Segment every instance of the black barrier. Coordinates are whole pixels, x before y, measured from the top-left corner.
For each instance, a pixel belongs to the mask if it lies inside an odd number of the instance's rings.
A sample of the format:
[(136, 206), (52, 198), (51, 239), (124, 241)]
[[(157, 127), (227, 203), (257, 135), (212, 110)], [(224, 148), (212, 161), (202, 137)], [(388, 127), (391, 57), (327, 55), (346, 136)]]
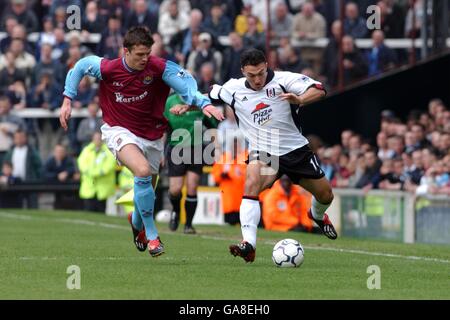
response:
[(426, 110), (430, 100), (434, 98), (441, 98), (446, 105), (450, 106), (450, 52), (431, 60), (419, 63), (413, 67), (402, 67), (376, 79), (366, 80), (357, 86), (340, 93), (332, 95), (326, 99), (300, 109), (299, 115), (304, 135), (315, 134), (319, 136), (328, 143), (333, 144), (340, 142), (340, 133), (346, 129), (351, 129), (361, 134), (375, 144), (375, 139), (380, 127), (381, 111), (385, 109), (393, 110), (401, 120), (405, 121), (408, 114), (412, 109)]

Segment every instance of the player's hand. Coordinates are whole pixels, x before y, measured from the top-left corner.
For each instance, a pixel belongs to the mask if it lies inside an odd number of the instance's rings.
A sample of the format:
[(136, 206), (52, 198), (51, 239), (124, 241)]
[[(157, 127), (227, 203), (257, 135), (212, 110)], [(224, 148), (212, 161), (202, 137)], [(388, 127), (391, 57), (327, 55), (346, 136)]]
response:
[(59, 117), (60, 123), (62, 127), (66, 132), (68, 128), (68, 120), (70, 119), (71, 113), (71, 101), (69, 98), (65, 97), (64, 98), (64, 99), (60, 109), (60, 115)]
[(190, 106), (188, 105), (176, 104), (178, 105), (173, 106), (170, 110), (171, 113), (177, 115), (181, 115), (188, 111), (190, 108)]
[(217, 108), (212, 105), (206, 105), (202, 110), (205, 115), (209, 118), (213, 117), (212, 116), (216, 119), (220, 121), (224, 120), (225, 118), (221, 109)]
[(301, 98), (295, 94), (293, 93), (284, 93), (280, 95), (281, 99), (287, 101), (291, 104), (299, 105), (303, 103), (301, 103)]

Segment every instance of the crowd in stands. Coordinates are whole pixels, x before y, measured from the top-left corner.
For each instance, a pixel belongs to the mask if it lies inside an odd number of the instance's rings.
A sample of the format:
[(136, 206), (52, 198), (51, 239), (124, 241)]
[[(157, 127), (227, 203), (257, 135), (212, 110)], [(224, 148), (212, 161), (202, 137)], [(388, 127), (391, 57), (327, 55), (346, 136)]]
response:
[[(80, 58), (93, 54), (112, 59), (120, 57), (124, 33), (130, 27), (143, 24), (151, 29), (154, 39), (153, 54), (176, 62), (188, 69), (197, 80), (200, 91), (206, 92), (211, 85), (242, 76), (239, 63), (240, 53), (247, 48), (254, 47), (266, 51), (266, 36), (268, 23), (266, 15), (266, 1), (252, 0), (191, 1), (185, 0), (138, 0), (130, 1), (108, 0), (55, 0), (45, 1), (5, 0), (0, 9), (0, 31), (6, 34), (0, 41), (0, 160), (2, 170), (0, 180), (2, 184), (43, 181), (55, 183), (80, 180), (80, 157), (95, 158), (92, 153), (102, 154), (102, 148), (95, 136), (102, 124), (98, 114), (97, 85), (88, 78), (84, 78), (72, 106), (76, 109), (88, 109), (89, 116), (85, 119), (73, 118), (69, 126), (68, 143), (56, 143), (49, 158), (40, 151), (38, 133), (46, 128), (56, 135), (61, 133), (57, 119), (24, 119), (14, 115), (13, 111), (28, 108), (57, 109), (61, 104), (65, 75)], [(278, 43), (267, 52), (272, 69), (303, 73), (323, 82), (330, 91), (338, 84), (338, 39), (342, 36), (344, 83), (349, 84), (369, 76), (374, 76), (407, 62), (408, 53), (404, 50), (390, 48), (384, 43), (384, 38), (401, 38), (420, 35), (423, 6), (420, 0), (411, 9), (409, 0), (346, 1), (344, 26), (339, 20), (339, 1), (271, 0), (270, 37)], [(335, 187), (346, 188), (405, 190), (421, 194), (439, 193), (450, 194), (450, 110), (442, 101), (435, 99), (430, 102), (428, 112), (413, 112), (403, 123), (391, 110), (384, 111), (376, 145), (370, 145), (361, 134), (348, 130), (343, 131), (340, 145), (331, 146), (318, 142), (316, 149), (327, 177)], [(366, 26), (366, 7), (373, 4), (378, 5), (381, 11), (381, 30), (369, 30)], [(69, 4), (81, 7), (81, 30), (69, 30), (67, 23)], [(325, 38), (330, 39), (326, 48), (299, 47), (294, 44), (299, 40)], [(357, 47), (354, 40), (361, 38), (372, 39), (372, 47), (364, 50)], [(278, 197), (291, 187), (280, 182), (277, 186)], [(92, 33), (101, 35), (98, 43), (86, 41)], [(233, 126), (230, 114), (219, 129)], [(226, 179), (228, 174), (216, 173), (216, 182)], [(32, 33), (38, 33), (37, 41), (30, 42), (27, 36)], [(228, 46), (219, 41), (220, 36), (226, 38)], [(93, 202), (89, 206), (96, 207), (104, 205)], [(237, 213), (233, 206), (229, 213)]]

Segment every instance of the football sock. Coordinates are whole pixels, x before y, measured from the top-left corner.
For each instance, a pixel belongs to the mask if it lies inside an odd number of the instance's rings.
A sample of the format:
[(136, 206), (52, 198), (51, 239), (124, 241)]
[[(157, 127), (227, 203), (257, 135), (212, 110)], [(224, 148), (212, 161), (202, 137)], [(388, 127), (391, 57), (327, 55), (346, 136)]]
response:
[(169, 194), (169, 198), (172, 205), (173, 210), (176, 214), (178, 218), (180, 214), (180, 202), (182, 197), (181, 194), (175, 195)]
[(156, 239), (158, 235), (155, 223), (153, 217), (154, 213), (155, 193), (152, 184), (151, 185), (152, 177), (150, 176), (148, 177), (134, 177), (134, 193), (135, 195), (134, 202), (138, 212), (140, 213), (144, 226), (145, 226), (146, 236), (148, 240), (152, 240)]
[(324, 204), (323, 204), (317, 201), (315, 197), (313, 195), (312, 199), (311, 208), (311, 212), (313, 217), (318, 220), (323, 220), (324, 214), (326, 210), (330, 205), (332, 203)]
[(143, 222), (140, 214), (137, 210), (137, 207), (135, 202), (134, 200), (135, 205), (135, 209), (132, 214), (132, 224), (135, 229), (139, 230), (139, 231), (143, 229)]
[(191, 196), (192, 195), (187, 195), (185, 202), (186, 220), (186, 226), (191, 227), (192, 225), (192, 221), (194, 217), (197, 206), (198, 201), (197, 200), (197, 195)]
[(256, 243), (257, 227), (260, 220), (261, 214), (260, 205), (257, 197), (244, 196), (241, 203), (240, 210), (240, 217), (241, 229), (243, 240), (249, 243), (256, 249)]

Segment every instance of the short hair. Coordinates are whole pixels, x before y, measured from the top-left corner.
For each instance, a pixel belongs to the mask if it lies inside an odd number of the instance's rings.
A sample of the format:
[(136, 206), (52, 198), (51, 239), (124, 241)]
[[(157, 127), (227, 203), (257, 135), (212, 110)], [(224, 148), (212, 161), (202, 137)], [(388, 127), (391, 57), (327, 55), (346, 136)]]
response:
[(153, 45), (154, 41), (151, 34), (150, 30), (146, 27), (142, 26), (136, 26), (131, 28), (130, 28), (124, 36), (123, 47), (127, 48), (130, 52), (134, 45), (143, 45), (150, 48)]
[(256, 49), (246, 49), (241, 55), (240, 59), (241, 67), (243, 68), (248, 65), (256, 66), (258, 64), (267, 62), (267, 60), (264, 53), (260, 50)]

